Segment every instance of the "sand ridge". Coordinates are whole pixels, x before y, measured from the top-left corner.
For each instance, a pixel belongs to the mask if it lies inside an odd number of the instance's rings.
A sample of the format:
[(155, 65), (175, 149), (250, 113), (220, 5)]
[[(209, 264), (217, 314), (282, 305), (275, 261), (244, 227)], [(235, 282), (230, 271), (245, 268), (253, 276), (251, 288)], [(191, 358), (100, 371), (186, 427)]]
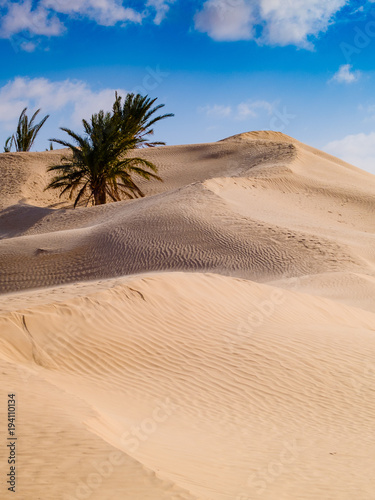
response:
[[(98, 291), (95, 282), (79, 297), (73, 285), (65, 285), (63, 289), (44, 290), (44, 305), (24, 309), (19, 302), (17, 309), (0, 316), (0, 329), (9, 331), (7, 338), (2, 337), (1, 359), (17, 371), (23, 393), (45, 391), (51, 383), (56, 394), (74, 402), (76, 397), (87, 408), (58, 416), (57, 421), (61, 427), (67, 420), (86, 429), (84, 433), (95, 449), (119, 450), (156, 474), (160, 482), (139, 484), (137, 477), (133, 478), (133, 490), (128, 490), (123, 479), (131, 474), (131, 465), (126, 461), (121, 467), (122, 473), (103, 480), (103, 490), (111, 485), (122, 498), (142, 498), (146, 491), (168, 491), (167, 483), (195, 498), (231, 499), (243, 495), (273, 499), (281, 491), (285, 498), (352, 498), (356, 491), (368, 499), (373, 485), (369, 475), (375, 452), (371, 444), (375, 401), (372, 388), (375, 322), (375, 315), (325, 299), (302, 294), (234, 278), (207, 274), (165, 273), (123, 279), (114, 284), (109, 281)], [(56, 460), (41, 451), (41, 459), (48, 476), (62, 486), (65, 479), (51, 474)], [(24, 429), (29, 450), (38, 436)], [(78, 460), (85, 448), (79, 446), (70, 459)], [(20, 467), (30, 468), (26, 461), (29, 455), (20, 456)], [(275, 475), (267, 472), (270, 462), (280, 473)], [(65, 292), (65, 300), (57, 304), (55, 295)], [(80, 476), (88, 475), (90, 467), (86, 465), (80, 469)], [(97, 489), (92, 498), (102, 498), (102, 489)], [(74, 480), (67, 490), (72, 491), (77, 484)], [(31, 406), (27, 395), (23, 405)], [(49, 395), (59, 405), (59, 399)]]
[[(43, 190), (48, 178), (45, 169), (67, 151), (0, 155), (0, 171), (4, 180), (0, 188), (0, 343), (1, 397), (4, 402), (8, 391), (16, 391), (19, 404), (19, 435), (18, 464), (20, 476), (16, 498), (23, 500), (121, 499), (138, 500), (318, 500), (372, 500), (375, 485), (372, 472), (375, 453), (373, 436), (375, 353), (375, 263), (374, 176), (279, 133), (263, 131), (240, 134), (216, 143), (165, 147), (138, 152), (157, 163), (164, 182), (143, 183), (146, 198), (72, 210), (69, 202)], [(0, 471), (4, 474), (5, 450), (1, 449)]]
[[(258, 281), (269, 281), (287, 277), (342, 271), (370, 274), (374, 272), (373, 227), (374, 180), (372, 176), (277, 133), (246, 134), (209, 145), (177, 146), (153, 149), (141, 153), (158, 164), (164, 183), (151, 182), (145, 199), (122, 202), (101, 207), (59, 210), (22, 203), (9, 206), (0, 213), (0, 261), (5, 272), (0, 274), (0, 289), (4, 292), (95, 279), (102, 279), (148, 271), (180, 270), (205, 272), (209, 271), (249, 278)], [(51, 161), (51, 154), (46, 152), (45, 163)], [(36, 196), (33, 189), (29, 195)]]

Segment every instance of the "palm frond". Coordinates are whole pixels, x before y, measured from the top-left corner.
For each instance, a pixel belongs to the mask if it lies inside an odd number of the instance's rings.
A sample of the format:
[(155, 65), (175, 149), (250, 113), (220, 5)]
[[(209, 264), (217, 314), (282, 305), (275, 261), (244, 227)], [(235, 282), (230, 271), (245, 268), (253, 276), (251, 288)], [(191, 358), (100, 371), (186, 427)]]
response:
[(38, 124), (34, 125), (34, 122), (36, 117), (40, 111), (40, 108), (35, 112), (30, 121), (26, 113), (27, 109), (26, 106), (21, 113), (19, 118), (17, 127), (16, 132), (13, 136), (14, 144), (17, 152), (30, 150), (35, 140), (37, 135), (44, 124), (49, 117), (47, 114)]
[(156, 99), (152, 99), (146, 96), (127, 94), (124, 101), (116, 92), (111, 114), (101, 110), (92, 116), (90, 120), (82, 120), (84, 134), (80, 135), (67, 128), (61, 128), (69, 137), (72, 141), (60, 139), (50, 139), (51, 141), (70, 149), (72, 156), (63, 158), (60, 164), (48, 167), (48, 171), (56, 174), (45, 189), (59, 189), (62, 194), (69, 193), (70, 199), (75, 195), (74, 207), (81, 202), (100, 204), (105, 203), (107, 198), (113, 201), (120, 201), (123, 197), (130, 198), (144, 197), (144, 193), (133, 180), (134, 175), (147, 179), (163, 180), (157, 174), (158, 169), (155, 164), (148, 160), (138, 157), (131, 157), (128, 153), (139, 147), (152, 147), (166, 143), (159, 141), (150, 141), (147, 137), (154, 134), (153, 125), (163, 119), (174, 115), (170, 113), (155, 117), (154, 115), (164, 104), (154, 106)]

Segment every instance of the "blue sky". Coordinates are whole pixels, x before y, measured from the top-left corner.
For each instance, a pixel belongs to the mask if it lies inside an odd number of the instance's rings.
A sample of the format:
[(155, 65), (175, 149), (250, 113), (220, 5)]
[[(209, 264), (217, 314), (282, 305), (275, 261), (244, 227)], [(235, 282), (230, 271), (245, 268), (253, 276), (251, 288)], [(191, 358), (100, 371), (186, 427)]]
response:
[(240, 132), (264, 129), (279, 130), (311, 145), (328, 151), (375, 174), (375, 3), (369, 1), (321, 0), (78, 0), (23, 0), (16, 2), (0, 0), (0, 47), (2, 59), (0, 79), (0, 145), (14, 131), (19, 114), (26, 105), (30, 112), (41, 106), (42, 113), (51, 115), (36, 142), (35, 149), (42, 150), (48, 147), (48, 137), (65, 137), (58, 127), (64, 126), (80, 131), (82, 119), (101, 109), (110, 109), (116, 89), (123, 94), (132, 91), (150, 95), (166, 105), (165, 112), (174, 112), (176, 117), (160, 122), (155, 138), (173, 144), (215, 141)]

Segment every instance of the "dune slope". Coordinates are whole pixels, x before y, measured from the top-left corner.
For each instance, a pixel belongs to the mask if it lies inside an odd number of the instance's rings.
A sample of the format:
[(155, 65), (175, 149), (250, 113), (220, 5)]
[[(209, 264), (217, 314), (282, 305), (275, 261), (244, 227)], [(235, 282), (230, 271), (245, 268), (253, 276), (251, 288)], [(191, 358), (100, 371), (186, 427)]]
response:
[[(373, 440), (373, 417), (375, 409), (373, 386), (375, 343), (375, 315), (325, 299), (262, 285), (239, 279), (208, 274), (170, 273), (87, 284), (80, 291), (73, 285), (38, 292), (40, 305), (25, 309), (30, 304), (27, 294), (11, 297), (0, 319), (1, 338), (1, 365), (19, 399), (19, 408), (28, 415), (19, 430), (23, 441), (19, 454), (19, 467), (25, 476), (19, 484), (19, 498), (36, 498), (45, 480), (53, 483), (54, 498), (66, 498), (62, 492), (75, 496), (81, 481), (90, 487), (89, 479), (105, 462), (110, 472), (101, 474), (101, 485), (92, 489), (92, 498), (241, 499), (245, 498), (332, 499), (370, 499), (375, 485), (370, 473), (375, 455)], [(110, 458), (116, 450), (121, 452), (121, 465), (109, 467)], [(38, 467), (45, 472), (31, 483), (27, 480)], [(36, 422), (39, 410), (48, 404), (48, 408)], [(71, 448), (69, 455), (63, 461), (64, 451)]]
[[(92, 279), (101, 279), (148, 271), (207, 271), (265, 281), (324, 273), (347, 272), (373, 274), (375, 257), (373, 208), (375, 183), (373, 176), (280, 134), (263, 132), (241, 135), (213, 144), (159, 148), (142, 153), (158, 164), (164, 183), (153, 182), (147, 187), (149, 196), (139, 200), (122, 202), (99, 207), (62, 210), (22, 203), (6, 207), (0, 214), (0, 259), (1, 265), (0, 290), (7, 292)], [(45, 154), (45, 164), (57, 156), (55, 152)], [(30, 191), (31, 200), (37, 200), (35, 189)]]
[[(0, 292), (0, 348), (1, 394), (0, 417), (6, 439), (6, 394), (17, 394), (17, 500), (76, 500), (86, 498), (101, 500), (317, 500), (372, 500), (375, 483), (372, 472), (375, 453), (373, 434), (375, 408), (374, 381), (375, 365), (375, 177), (284, 135), (271, 132), (253, 132), (231, 137), (217, 143), (157, 148), (140, 153), (157, 164), (164, 182), (142, 183), (146, 198), (72, 210), (70, 201), (43, 190), (48, 180), (45, 167), (59, 161), (66, 151), (0, 155)], [(1, 448), (0, 470), (4, 478), (8, 471), (6, 447)]]

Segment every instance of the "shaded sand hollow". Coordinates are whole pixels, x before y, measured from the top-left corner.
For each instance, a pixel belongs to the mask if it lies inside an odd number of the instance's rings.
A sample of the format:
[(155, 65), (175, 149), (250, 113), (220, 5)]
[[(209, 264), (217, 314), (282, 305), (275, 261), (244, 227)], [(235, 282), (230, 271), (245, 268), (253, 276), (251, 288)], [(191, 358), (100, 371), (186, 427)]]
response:
[[(375, 176), (279, 133), (254, 131), (211, 144), (176, 146), (142, 151), (142, 155), (156, 162), (164, 182), (144, 183), (145, 199), (72, 210), (69, 201), (43, 190), (48, 180), (45, 167), (59, 161), (64, 152), (0, 154), (0, 415), (2, 443), (0, 451), (1, 497), (28, 500), (309, 500), (374, 500), (375, 346)], [(17, 395), (16, 493), (8, 492), (7, 393)]]

